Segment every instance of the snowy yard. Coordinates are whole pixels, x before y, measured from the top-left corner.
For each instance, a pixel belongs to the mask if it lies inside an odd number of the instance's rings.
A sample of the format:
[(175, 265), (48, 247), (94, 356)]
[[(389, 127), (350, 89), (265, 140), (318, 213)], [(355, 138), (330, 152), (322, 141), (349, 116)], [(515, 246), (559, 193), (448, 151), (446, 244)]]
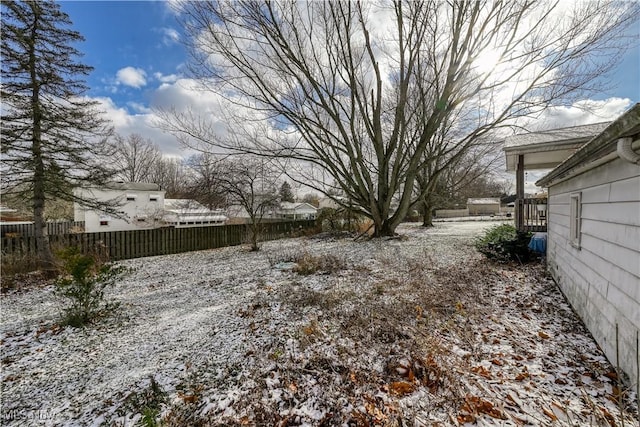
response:
[[(262, 252), (252, 253), (238, 247), (125, 261), (135, 271), (109, 291), (108, 297), (122, 303), (113, 316), (85, 329), (59, 328), (55, 322), (60, 316), (50, 287), (2, 295), (2, 425), (105, 425), (130, 426), (157, 419), (170, 426), (245, 425), (382, 426), (513, 425), (638, 425), (634, 394), (619, 387), (614, 371), (540, 265), (500, 266), (487, 263), (469, 243), (490, 222), (441, 223), (429, 231), (411, 223), (398, 229), (403, 238), (355, 242), (350, 238), (297, 238), (264, 243)], [(303, 254), (308, 271), (292, 271), (290, 260)]]

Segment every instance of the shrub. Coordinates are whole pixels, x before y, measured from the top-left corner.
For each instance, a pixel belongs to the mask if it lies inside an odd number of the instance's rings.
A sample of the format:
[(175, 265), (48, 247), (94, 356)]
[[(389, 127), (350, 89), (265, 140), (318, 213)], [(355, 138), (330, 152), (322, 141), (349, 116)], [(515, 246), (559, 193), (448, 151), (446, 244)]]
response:
[(319, 212), (316, 218), (316, 227), (318, 230), (330, 232), (342, 232), (340, 231), (354, 232), (358, 231), (363, 220), (361, 216), (350, 210), (342, 208), (338, 209), (330, 208), (322, 208)]
[(272, 268), (276, 267), (280, 264), (294, 264), (291, 268), (291, 270), (301, 275), (309, 275), (317, 273), (330, 274), (346, 269), (347, 266), (344, 260), (331, 254), (327, 254), (313, 255), (303, 250), (302, 252), (298, 249), (296, 250), (275, 252), (267, 255), (269, 263)]
[(134, 390), (126, 396), (121, 407), (117, 408), (115, 412), (120, 416), (124, 416), (130, 413), (140, 414), (142, 416), (137, 425), (144, 427), (153, 427), (161, 425), (160, 421), (160, 415), (162, 407), (168, 402), (167, 393), (155, 379), (153, 376), (150, 376), (148, 385), (139, 390)]
[(106, 311), (115, 308), (114, 304), (104, 302), (104, 291), (106, 287), (112, 285), (127, 272), (124, 267), (102, 262), (98, 257), (81, 254), (76, 246), (60, 251), (59, 255), (63, 263), (63, 272), (66, 274), (55, 281), (55, 294), (67, 298), (68, 304), (64, 309), (65, 313), (64, 324), (76, 327), (81, 327)]
[(532, 235), (531, 233), (518, 231), (514, 226), (507, 224), (503, 224), (489, 229), (486, 233), (475, 240), (474, 244), (477, 250), (489, 258), (501, 262), (507, 262), (511, 261), (526, 262), (531, 259), (531, 254), (528, 245)]
[(341, 259), (333, 255), (329, 254), (315, 256), (305, 252), (293, 260), (297, 264), (294, 268), (293, 271), (301, 275), (309, 275), (317, 273), (331, 274), (346, 268), (345, 262)]

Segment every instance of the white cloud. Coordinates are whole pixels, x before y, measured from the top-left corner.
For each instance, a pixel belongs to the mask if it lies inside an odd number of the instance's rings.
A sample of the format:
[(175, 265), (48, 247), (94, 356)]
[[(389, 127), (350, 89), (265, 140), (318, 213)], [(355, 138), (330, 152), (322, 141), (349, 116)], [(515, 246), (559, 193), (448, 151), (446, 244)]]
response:
[(163, 35), (163, 39), (162, 40), (164, 44), (168, 46), (169, 45), (174, 44), (179, 42), (180, 38), (178, 31), (173, 28), (166, 27), (162, 27), (161, 30)]
[(173, 83), (177, 81), (180, 77), (176, 74), (173, 74), (165, 75), (159, 72), (155, 72), (157, 73), (154, 73), (154, 78), (163, 83)]
[(107, 119), (111, 120), (113, 126), (116, 133), (125, 136), (135, 133), (149, 139), (160, 147), (161, 151), (166, 155), (173, 156), (182, 156), (186, 154), (184, 150), (179, 145), (174, 137), (163, 132), (151, 125), (156, 118), (147, 107), (137, 105), (132, 107), (138, 112), (132, 114), (125, 108), (117, 106), (110, 97), (93, 98), (99, 102), (101, 110), (103, 111)]
[(146, 75), (145, 71), (139, 68), (128, 66), (117, 71), (116, 79), (117, 83), (132, 87), (139, 88), (146, 85)]
[(535, 124), (531, 127), (534, 129), (550, 129), (590, 124), (614, 120), (631, 107), (632, 101), (628, 98), (614, 98), (616, 97), (603, 100), (586, 100), (578, 101), (569, 106), (560, 106), (550, 108), (544, 111), (541, 117), (537, 118)]

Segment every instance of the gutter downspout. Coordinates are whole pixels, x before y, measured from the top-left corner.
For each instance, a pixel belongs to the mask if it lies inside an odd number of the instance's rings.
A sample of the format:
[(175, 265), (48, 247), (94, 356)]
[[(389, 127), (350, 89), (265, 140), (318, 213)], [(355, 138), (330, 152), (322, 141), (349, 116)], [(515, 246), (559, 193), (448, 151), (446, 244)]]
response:
[(620, 158), (629, 162), (640, 165), (640, 155), (634, 151), (632, 147), (633, 139), (629, 137), (618, 139), (617, 144), (617, 153)]

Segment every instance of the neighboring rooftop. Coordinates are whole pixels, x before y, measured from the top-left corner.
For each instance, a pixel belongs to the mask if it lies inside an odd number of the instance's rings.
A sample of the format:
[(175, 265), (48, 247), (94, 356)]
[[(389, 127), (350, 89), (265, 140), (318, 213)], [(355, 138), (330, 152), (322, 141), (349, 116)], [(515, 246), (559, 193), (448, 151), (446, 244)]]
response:
[(132, 182), (110, 182), (104, 186), (110, 189), (127, 190), (150, 191), (160, 191), (161, 189), (159, 184), (152, 183)]
[(164, 206), (166, 210), (177, 210), (181, 211), (192, 210), (198, 211), (199, 210), (206, 211), (210, 211), (204, 206), (195, 200), (189, 199), (164, 199)]
[(310, 209), (308, 208), (317, 209), (314, 206), (308, 203), (304, 202), (281, 202), (280, 206), (282, 210), (294, 210), (299, 208), (303, 208)]
[(500, 199), (498, 198), (469, 198), (467, 201), (467, 205), (479, 205), (496, 204), (500, 204)]

